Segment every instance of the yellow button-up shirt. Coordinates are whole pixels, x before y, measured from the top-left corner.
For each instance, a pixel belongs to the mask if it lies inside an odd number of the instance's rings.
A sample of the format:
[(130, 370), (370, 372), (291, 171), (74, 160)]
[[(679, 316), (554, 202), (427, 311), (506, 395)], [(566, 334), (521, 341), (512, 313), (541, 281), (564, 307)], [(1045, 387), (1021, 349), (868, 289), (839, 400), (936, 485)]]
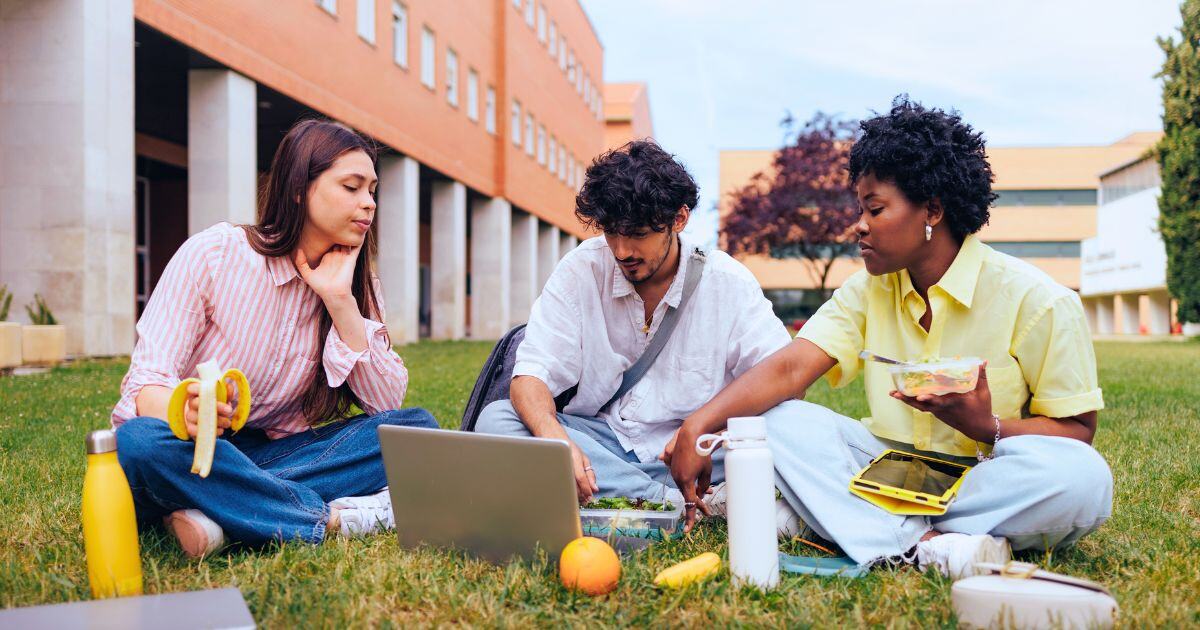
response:
[(797, 336), (813, 342), (838, 363), (825, 375), (834, 387), (845, 387), (863, 372), (871, 416), (862, 420), (871, 432), (880, 437), (913, 445), (918, 449), (962, 456), (975, 456), (977, 443), (929, 414), (918, 411), (888, 395), (896, 388), (884, 364), (860, 361), (857, 354), (865, 349), (883, 356), (903, 360), (963, 356), (979, 357), (988, 360), (987, 375), (994, 411), (1002, 420), (1040, 415), (1058, 419), (1104, 408), (1091, 338), (1078, 294), (1060, 285), (1031, 264), (993, 250), (973, 236), (968, 236), (949, 270), (927, 293), (933, 317), (928, 333), (920, 325), (925, 307), (906, 270), (874, 277), (863, 271), (849, 278), (804, 326)]

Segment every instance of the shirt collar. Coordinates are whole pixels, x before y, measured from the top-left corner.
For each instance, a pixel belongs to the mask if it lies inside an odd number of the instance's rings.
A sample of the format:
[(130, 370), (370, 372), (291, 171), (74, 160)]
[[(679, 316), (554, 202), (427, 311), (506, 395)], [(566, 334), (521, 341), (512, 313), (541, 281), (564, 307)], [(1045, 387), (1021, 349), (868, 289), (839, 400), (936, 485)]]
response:
[[(951, 265), (942, 277), (935, 285), (965, 307), (971, 307), (984, 257), (985, 245), (974, 235), (968, 235)], [(906, 269), (897, 273), (901, 295), (905, 297), (916, 290)]]
[[(679, 235), (680, 249), (680, 261), (673, 281), (663, 298), (664, 302), (673, 308), (678, 308), (682, 295), (682, 287), (687, 267), (691, 261), (691, 254), (695, 247), (683, 235)], [(632, 283), (622, 274), (619, 264), (616, 264), (614, 258), (613, 281), (613, 298), (620, 298), (634, 293), (635, 289)]]
[(266, 258), (267, 267), (275, 286), (282, 286), (299, 275), (292, 261), (286, 256), (270, 256)]

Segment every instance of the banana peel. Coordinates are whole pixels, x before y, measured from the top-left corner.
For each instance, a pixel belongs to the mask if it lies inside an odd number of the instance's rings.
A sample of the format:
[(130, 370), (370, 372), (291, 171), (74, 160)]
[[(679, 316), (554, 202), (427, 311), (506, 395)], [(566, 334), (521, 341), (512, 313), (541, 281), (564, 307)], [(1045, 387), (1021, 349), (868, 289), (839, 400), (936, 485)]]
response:
[(198, 378), (189, 378), (179, 383), (173, 391), (168, 404), (168, 424), (174, 435), (181, 440), (189, 440), (185, 418), (185, 408), (188, 398), (187, 388), (194, 383), (200, 385), (199, 406), (195, 449), (191, 472), (205, 479), (210, 473), (215, 450), (217, 423), (216, 403), (227, 403), (226, 378), (234, 382), (238, 392), (238, 403), (231, 420), (230, 430), (235, 433), (243, 427), (248, 417), (251, 401), (250, 387), (244, 374), (239, 369), (229, 369), (223, 372), (215, 361), (208, 361), (197, 365)]
[(710, 578), (719, 572), (721, 565), (721, 557), (714, 553), (707, 552), (667, 568), (658, 573), (653, 582), (657, 587), (676, 588), (681, 588)]

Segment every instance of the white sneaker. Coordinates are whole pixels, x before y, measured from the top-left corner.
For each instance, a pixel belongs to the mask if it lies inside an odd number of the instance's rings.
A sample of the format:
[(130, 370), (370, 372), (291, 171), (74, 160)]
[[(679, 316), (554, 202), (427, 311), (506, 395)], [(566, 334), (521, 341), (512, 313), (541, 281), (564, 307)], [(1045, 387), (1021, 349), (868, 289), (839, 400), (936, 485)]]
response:
[(339, 533), (348, 538), (395, 529), (395, 524), (389, 491), (386, 486), (383, 490), (371, 495), (355, 497), (345, 497), (334, 500), (328, 505), (338, 510), (339, 524)]
[(919, 543), (916, 548), (916, 562), (923, 571), (935, 568), (944, 575), (957, 580), (979, 574), (974, 564), (981, 562), (1003, 564), (1011, 560), (1011, 550), (1007, 539), (985, 535), (970, 535), (958, 533), (944, 533)]
[(198, 509), (184, 509), (175, 511), (164, 517), (164, 525), (177, 539), (186, 555), (192, 558), (197, 558), (212, 554), (224, 547), (226, 543), (222, 528)]
[[(799, 535), (803, 528), (800, 518), (784, 499), (778, 498), (776, 502), (776, 515), (777, 535), (788, 538)], [(728, 497), (726, 483), (714, 485), (712, 492), (705, 498), (705, 502), (711, 514), (719, 516), (727, 516), (727, 501)]]

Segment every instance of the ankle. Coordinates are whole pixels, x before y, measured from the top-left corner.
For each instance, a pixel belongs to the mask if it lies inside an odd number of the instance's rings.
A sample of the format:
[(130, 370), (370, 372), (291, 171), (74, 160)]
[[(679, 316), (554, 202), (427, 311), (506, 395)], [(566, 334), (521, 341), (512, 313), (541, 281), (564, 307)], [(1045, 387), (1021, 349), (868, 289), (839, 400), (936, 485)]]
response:
[(924, 534), (921, 538), (919, 542), (924, 542), (930, 540), (935, 537), (942, 535), (942, 533), (935, 530), (931, 530)]
[(329, 515), (326, 526), (326, 535), (327, 537), (332, 533), (338, 532), (340, 528), (340, 518), (339, 514), (340, 510), (331, 506)]

